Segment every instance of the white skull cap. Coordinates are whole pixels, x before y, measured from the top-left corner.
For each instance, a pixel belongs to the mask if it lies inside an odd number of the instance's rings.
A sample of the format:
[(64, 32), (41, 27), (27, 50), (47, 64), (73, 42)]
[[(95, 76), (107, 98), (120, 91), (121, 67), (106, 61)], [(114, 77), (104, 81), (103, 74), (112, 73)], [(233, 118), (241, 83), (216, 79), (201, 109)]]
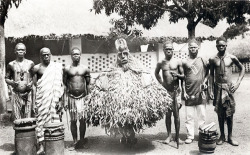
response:
[(127, 50), (125, 51), (129, 51), (126, 40), (122, 38), (120, 38), (115, 41), (115, 46), (118, 52), (121, 52)]

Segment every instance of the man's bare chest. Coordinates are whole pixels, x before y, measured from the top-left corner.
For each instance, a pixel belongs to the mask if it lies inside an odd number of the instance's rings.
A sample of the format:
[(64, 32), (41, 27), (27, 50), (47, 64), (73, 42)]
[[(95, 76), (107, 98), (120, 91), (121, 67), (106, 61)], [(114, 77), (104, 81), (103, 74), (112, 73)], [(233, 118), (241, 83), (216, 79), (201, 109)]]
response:
[(219, 67), (220, 67), (221, 63), (221, 61), (224, 61), (225, 67), (230, 67), (231, 66), (233, 62), (231, 58), (230, 57), (226, 57), (222, 60), (219, 58), (215, 58), (214, 60), (214, 64), (216, 68)]
[(80, 67), (71, 67), (67, 72), (68, 76), (84, 76), (85, 74), (85, 69)]
[(176, 63), (169, 61), (171, 62), (163, 61), (161, 67), (163, 71), (166, 71), (175, 70), (179, 67), (178, 66)]

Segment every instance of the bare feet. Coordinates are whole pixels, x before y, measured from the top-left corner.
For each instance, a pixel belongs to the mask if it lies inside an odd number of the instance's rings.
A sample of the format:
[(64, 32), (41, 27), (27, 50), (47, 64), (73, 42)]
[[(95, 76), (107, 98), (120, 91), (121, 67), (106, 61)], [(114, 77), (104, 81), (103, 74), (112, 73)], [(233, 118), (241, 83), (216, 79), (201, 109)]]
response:
[(89, 139), (85, 138), (80, 140), (76, 143), (75, 148), (76, 149), (87, 149), (88, 147), (84, 144), (87, 144), (88, 140)]
[(219, 136), (221, 137), (217, 140), (216, 144), (218, 145), (222, 145), (225, 141), (225, 137), (223, 136)]
[(75, 147), (77, 142), (75, 142), (66, 148), (70, 151), (76, 150), (75, 149)]
[(39, 150), (37, 151), (37, 155), (41, 155), (45, 154), (44, 150), (44, 146), (41, 144), (39, 144)]
[(169, 135), (165, 141), (163, 141), (164, 144), (168, 144), (173, 140), (171, 135)]
[(125, 144), (126, 142), (126, 138), (123, 136), (120, 140), (121, 145), (122, 144)]
[[(184, 140), (183, 142), (179, 137), (179, 143), (180, 145), (184, 144)], [(177, 142), (176, 138), (175, 141)]]
[(228, 143), (234, 146), (238, 146), (239, 144), (237, 141), (233, 140), (230, 138), (229, 140), (228, 138)]

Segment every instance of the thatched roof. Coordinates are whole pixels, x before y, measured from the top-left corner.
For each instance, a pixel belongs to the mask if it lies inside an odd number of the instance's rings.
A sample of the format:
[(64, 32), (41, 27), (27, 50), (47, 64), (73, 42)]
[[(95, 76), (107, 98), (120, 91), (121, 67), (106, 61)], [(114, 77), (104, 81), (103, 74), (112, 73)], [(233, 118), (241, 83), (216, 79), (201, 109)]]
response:
[[(69, 33), (75, 35), (82, 34), (107, 35), (111, 26), (109, 22), (111, 18), (118, 18), (117, 14), (109, 17), (103, 14), (95, 15), (95, 13), (88, 11), (92, 8), (93, 0), (23, 0), (18, 9), (14, 8), (14, 7), (10, 9), (5, 25), (5, 33), (7, 37), (21, 37), (29, 35), (47, 35), (53, 33), (57, 35), (65, 34)], [(143, 31), (143, 36), (156, 37), (166, 36), (187, 37), (186, 20), (179, 21), (178, 24), (170, 24), (168, 21), (168, 17), (166, 13), (163, 20), (159, 20), (158, 25), (150, 30), (144, 30), (140, 27), (137, 27)], [(196, 31), (196, 36), (203, 36), (207, 37), (212, 35), (216, 37), (222, 35), (228, 26), (224, 20), (214, 29), (208, 27), (202, 24), (198, 24)]]

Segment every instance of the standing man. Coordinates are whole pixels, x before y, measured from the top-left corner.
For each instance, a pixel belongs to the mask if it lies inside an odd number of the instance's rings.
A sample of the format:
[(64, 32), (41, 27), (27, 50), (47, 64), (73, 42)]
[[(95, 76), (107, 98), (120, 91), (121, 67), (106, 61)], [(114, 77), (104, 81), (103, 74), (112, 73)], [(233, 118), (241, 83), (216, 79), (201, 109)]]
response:
[(12, 95), (11, 100), (13, 108), (12, 112), (12, 116), (13, 120), (31, 117), (32, 109), (33, 109), (32, 94), (32, 88), (33, 82), (31, 73), (31, 69), (35, 66), (34, 65), (33, 61), (26, 59), (25, 58), (26, 50), (26, 46), (22, 43), (18, 43), (15, 47), (16, 60), (12, 61), (7, 65), (6, 72), (6, 76), (5, 78), (8, 85), (12, 86), (13, 92), (12, 90)]
[(199, 48), (198, 42), (194, 40), (192, 40), (188, 42), (189, 56), (186, 60), (183, 60), (183, 66), (185, 78), (184, 82), (182, 84), (182, 88), (184, 96), (185, 101), (186, 117), (186, 122), (185, 122), (187, 130), (187, 138), (185, 141), (186, 144), (191, 144), (194, 138), (194, 122), (195, 110), (197, 111), (198, 125), (198, 127), (204, 124), (205, 124), (206, 114), (206, 108), (207, 96), (204, 90), (208, 88), (206, 84), (208, 76), (209, 71), (208, 62), (206, 61), (202, 58), (197, 56)]
[[(163, 142), (167, 144), (172, 140), (171, 127), (171, 119), (172, 111), (174, 116), (174, 121), (176, 133), (175, 141), (177, 142), (177, 149), (179, 145), (179, 136), (180, 124), (179, 109), (181, 106), (181, 91), (179, 85), (179, 80), (184, 78), (183, 71), (183, 69), (181, 61), (176, 59), (172, 58), (173, 54), (173, 43), (169, 41), (166, 41), (163, 46), (163, 51), (165, 55), (165, 59), (158, 63), (157, 64), (155, 71), (155, 76), (159, 83), (163, 85), (163, 86), (167, 91), (170, 95), (173, 101), (171, 108), (166, 112), (166, 119), (165, 121), (168, 134), (167, 139)], [(162, 70), (162, 74), (163, 80), (162, 80), (160, 75), (159, 74), (160, 70)]]
[(74, 144), (74, 147), (77, 142), (77, 119), (79, 119), (80, 124), (79, 128), (80, 136), (80, 144), (84, 144), (86, 141), (84, 139), (86, 128), (86, 121), (85, 121), (83, 109), (84, 98), (89, 92), (90, 77), (90, 73), (89, 69), (85, 66), (80, 64), (81, 53), (80, 49), (76, 48), (72, 48), (71, 54), (72, 64), (65, 67), (64, 72), (64, 82), (66, 86), (66, 90), (65, 94), (68, 100), (68, 101), (65, 106), (65, 110), (69, 109), (70, 116), (71, 120), (71, 124), (70, 126)]
[[(233, 95), (233, 94), (238, 88), (243, 78), (245, 73), (245, 69), (244, 67), (235, 56), (227, 53), (226, 50), (227, 44), (227, 40), (223, 37), (216, 39), (216, 46), (218, 51), (217, 55), (209, 60), (210, 66), (211, 82), (213, 87), (214, 93), (210, 96), (215, 99), (214, 100), (213, 104), (215, 107), (215, 111), (217, 112), (219, 125), (221, 134), (220, 137), (217, 142), (217, 145), (221, 145), (225, 142), (224, 124), (225, 120), (227, 122), (228, 132), (228, 143), (229, 143), (234, 146), (239, 146), (238, 142), (232, 139), (233, 121), (233, 116), (235, 112), (235, 101)], [(231, 66), (234, 64), (239, 68), (240, 72), (239, 76), (235, 84), (232, 81), (232, 70)]]
[(63, 72), (62, 65), (58, 63), (55, 63), (51, 61), (51, 53), (49, 48), (44, 47), (40, 51), (40, 53), (41, 63), (34, 66), (33, 72), (36, 89), (36, 97), (37, 119), (37, 125), (36, 130), (37, 136), (39, 143), (39, 149), (37, 153), (38, 154), (40, 154), (44, 152), (44, 147), (42, 142), (44, 141), (44, 128), (43, 128), (46, 123), (53, 122), (60, 122), (60, 117), (58, 113), (62, 108), (60, 101), (64, 91), (63, 82)]

